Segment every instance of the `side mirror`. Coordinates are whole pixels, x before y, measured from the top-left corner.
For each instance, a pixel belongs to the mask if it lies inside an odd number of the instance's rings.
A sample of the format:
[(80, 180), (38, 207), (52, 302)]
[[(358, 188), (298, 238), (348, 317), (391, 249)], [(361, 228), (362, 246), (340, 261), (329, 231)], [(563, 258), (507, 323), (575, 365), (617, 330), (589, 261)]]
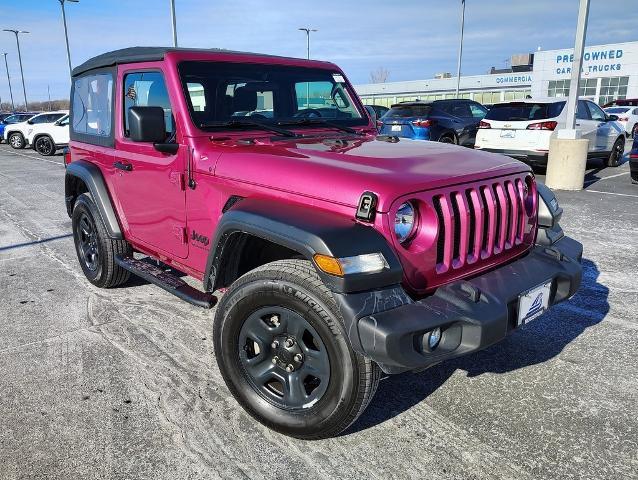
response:
[(32, 125), (35, 123), (31, 120), (29, 120), (28, 119), (27, 124)]
[(607, 121), (617, 121), (619, 117), (616, 115), (608, 115), (607, 117)]
[(163, 108), (156, 106), (137, 106), (131, 107), (128, 111), (128, 118), (129, 136), (131, 140), (135, 142), (162, 143), (166, 140), (166, 128)]

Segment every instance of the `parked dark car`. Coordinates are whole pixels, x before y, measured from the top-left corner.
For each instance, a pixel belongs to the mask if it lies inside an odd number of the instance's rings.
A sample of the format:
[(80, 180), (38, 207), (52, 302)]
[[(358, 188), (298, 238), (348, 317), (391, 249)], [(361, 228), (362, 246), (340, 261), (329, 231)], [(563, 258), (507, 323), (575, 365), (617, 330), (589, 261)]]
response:
[(628, 99), (616, 99), (603, 105), (602, 109), (603, 108), (606, 108), (618, 106), (638, 106), (638, 98), (630, 98)]
[(392, 106), (390, 110), (384, 115), (379, 126), (380, 134), (409, 138), (417, 140), (430, 140), (463, 145), (473, 147), (479, 122), (486, 114), (488, 110), (476, 101), (463, 99), (403, 102)]
[(636, 136), (633, 141), (633, 145), (629, 155), (630, 161), (629, 160), (630, 170), (630, 174), (632, 183), (638, 184), (638, 136)]

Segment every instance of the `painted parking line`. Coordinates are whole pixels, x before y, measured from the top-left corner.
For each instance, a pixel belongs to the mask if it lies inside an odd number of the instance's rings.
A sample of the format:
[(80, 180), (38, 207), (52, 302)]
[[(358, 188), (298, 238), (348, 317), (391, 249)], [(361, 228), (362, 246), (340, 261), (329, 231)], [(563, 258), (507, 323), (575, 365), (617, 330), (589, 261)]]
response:
[(600, 177), (597, 181), (614, 178), (619, 177), (624, 175), (628, 175), (631, 173), (629, 172), (625, 172), (617, 174), (608, 176)]
[(593, 190), (585, 190), (586, 192), (593, 193), (605, 194), (612, 195), (629, 197), (633, 197), (638, 198), (638, 195), (628, 194), (618, 193), (612, 192), (608, 192)]
[(63, 162), (58, 162), (44, 158), (37, 157), (17, 152), (12, 152), (8, 151), (10, 152), (1, 152), (11, 155), (16, 155), (32, 159), (41, 161), (58, 165), (64, 165)]

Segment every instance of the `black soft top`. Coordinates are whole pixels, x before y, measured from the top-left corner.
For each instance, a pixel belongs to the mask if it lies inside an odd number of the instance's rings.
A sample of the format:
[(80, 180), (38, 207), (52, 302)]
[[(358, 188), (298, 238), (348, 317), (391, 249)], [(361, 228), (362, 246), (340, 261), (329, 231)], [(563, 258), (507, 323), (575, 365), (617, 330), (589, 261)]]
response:
[(216, 48), (207, 49), (189, 48), (163, 47), (129, 47), (104, 53), (88, 60), (72, 70), (72, 76), (76, 76), (94, 69), (113, 66), (120, 64), (143, 62), (160, 61), (164, 59), (166, 53), (171, 51), (213, 53), (223, 53), (280, 58), (284, 58), (278, 56), (228, 50)]

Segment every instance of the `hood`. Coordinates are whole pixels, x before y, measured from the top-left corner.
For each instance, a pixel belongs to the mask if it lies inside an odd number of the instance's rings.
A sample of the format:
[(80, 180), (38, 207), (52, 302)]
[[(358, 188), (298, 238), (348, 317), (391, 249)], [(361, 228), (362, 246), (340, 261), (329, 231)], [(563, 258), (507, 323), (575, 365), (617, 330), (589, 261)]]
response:
[(443, 143), (405, 139), (392, 143), (382, 140), (370, 135), (363, 138), (348, 136), (323, 138), (284, 140), (256, 140), (254, 144), (225, 143), (215, 152), (219, 155), (215, 169), (215, 175), (224, 178), (266, 186), (284, 191), (355, 207), (363, 191), (373, 191), (379, 197), (378, 211), (387, 212), (392, 202), (400, 196), (411, 193), (528, 171), (530, 167), (509, 157)]

